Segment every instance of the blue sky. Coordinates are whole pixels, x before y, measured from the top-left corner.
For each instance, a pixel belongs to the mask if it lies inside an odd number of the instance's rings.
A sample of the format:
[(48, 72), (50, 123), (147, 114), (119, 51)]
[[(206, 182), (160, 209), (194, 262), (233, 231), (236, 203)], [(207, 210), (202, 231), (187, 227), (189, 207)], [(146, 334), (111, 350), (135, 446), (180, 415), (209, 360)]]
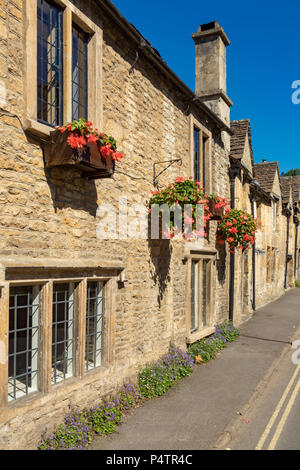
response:
[(216, 20), (222, 26), (232, 43), (227, 49), (227, 86), (228, 95), (234, 103), (231, 113), (231, 120), (250, 118), (255, 162), (261, 162), (263, 158), (279, 162), (280, 171), (287, 171), (292, 168), (300, 168), (299, 130), (300, 114), (300, 105), (293, 104), (291, 98), (293, 92), (292, 83), (296, 80), (300, 80), (300, 42), (299, 38), (300, 4), (299, 0), (281, 2), (272, 0), (254, 0), (250, 2), (215, 0), (211, 1), (189, 0), (112, 0), (115, 5), (126, 18), (130, 22), (135, 26), (160, 53), (169, 66), (190, 88), (194, 91), (194, 43), (191, 36), (201, 24)]

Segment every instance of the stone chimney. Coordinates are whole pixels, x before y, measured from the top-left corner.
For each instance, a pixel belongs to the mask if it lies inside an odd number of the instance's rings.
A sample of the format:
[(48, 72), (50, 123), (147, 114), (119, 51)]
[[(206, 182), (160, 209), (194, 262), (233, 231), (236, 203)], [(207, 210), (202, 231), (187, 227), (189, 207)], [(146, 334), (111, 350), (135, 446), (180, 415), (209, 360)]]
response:
[(226, 47), (231, 43), (223, 30), (216, 21), (210, 23), (199, 26), (198, 31), (192, 35), (195, 42), (195, 61), (196, 65), (195, 88), (195, 94), (220, 118), (228, 125), (230, 125), (230, 108), (233, 103), (227, 96), (226, 75)]

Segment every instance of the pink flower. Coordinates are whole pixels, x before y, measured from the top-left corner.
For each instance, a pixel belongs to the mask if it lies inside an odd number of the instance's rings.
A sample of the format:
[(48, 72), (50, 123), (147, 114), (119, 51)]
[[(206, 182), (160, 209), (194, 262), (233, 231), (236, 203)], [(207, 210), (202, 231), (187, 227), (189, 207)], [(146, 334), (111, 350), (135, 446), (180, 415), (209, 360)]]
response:
[(184, 219), (185, 223), (189, 224), (193, 224), (194, 223), (194, 219), (190, 217), (185, 213), (184, 214)]
[(113, 151), (112, 156), (113, 161), (120, 161), (123, 157), (123, 153), (119, 152), (114, 152)]
[(88, 142), (91, 143), (96, 144), (98, 139), (98, 137), (93, 134), (90, 134), (88, 137)]
[(111, 148), (111, 144), (107, 144), (106, 146), (102, 146), (101, 149), (101, 154), (104, 159), (105, 157), (105, 159), (113, 154), (113, 150)]
[(175, 179), (175, 183), (178, 183), (186, 181), (184, 180), (186, 179), (182, 177), (178, 177)]
[(84, 137), (83, 136), (79, 136), (72, 134), (68, 137), (67, 141), (71, 148), (78, 149), (83, 148), (84, 145), (86, 145), (86, 141)]

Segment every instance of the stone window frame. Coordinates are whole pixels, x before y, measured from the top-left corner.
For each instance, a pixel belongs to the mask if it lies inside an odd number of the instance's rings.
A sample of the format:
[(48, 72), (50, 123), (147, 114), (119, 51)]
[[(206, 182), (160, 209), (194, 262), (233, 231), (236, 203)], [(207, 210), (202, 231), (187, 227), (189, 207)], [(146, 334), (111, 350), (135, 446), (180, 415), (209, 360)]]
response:
[(269, 284), (273, 283), (275, 281), (276, 265), (276, 248), (273, 246), (267, 246), (266, 251), (266, 283)]
[(280, 225), (280, 218), (279, 220), (280, 214), (280, 197), (276, 195), (273, 194), (272, 208), (273, 216), (272, 214), (273, 222), (273, 231), (274, 233), (278, 233)]
[[(87, 376), (104, 373), (114, 360), (114, 322), (115, 308), (114, 301), (116, 294), (118, 277), (114, 275), (99, 275), (66, 277), (55, 276), (47, 279), (39, 278), (28, 279), (22, 278), (1, 282), (0, 311), (0, 410), (11, 409), (16, 409), (31, 400), (37, 399), (43, 394), (55, 393), (56, 388), (78, 381)], [(9, 345), (8, 341), (9, 321), (9, 299), (11, 286), (40, 286), (40, 318), (38, 346), (39, 350), (38, 381), (38, 390), (11, 401), (8, 400), (8, 359)], [(76, 283), (75, 293), (74, 338), (74, 365), (72, 377), (66, 379), (55, 384), (51, 383), (52, 365), (52, 317), (53, 283)], [(105, 320), (103, 328), (103, 345), (101, 365), (87, 371), (85, 354), (86, 328), (87, 284), (90, 280), (104, 283), (104, 310)]]
[[(63, 123), (72, 121), (72, 26), (74, 23), (89, 35), (88, 52), (88, 118), (93, 124), (95, 128), (101, 129), (103, 122), (103, 98), (102, 77), (103, 33), (102, 24), (99, 25), (90, 20), (83, 12), (76, 7), (68, 0), (53, 0), (53, 2), (63, 9)], [(25, 22), (26, 26), (25, 33), (25, 114), (23, 117), (23, 127), (29, 132), (41, 137), (48, 137), (53, 130), (52, 126), (38, 122), (37, 117), (37, 86), (32, 86), (32, 84), (37, 84), (37, 0), (25, 1)], [(35, 55), (32, 51), (36, 51)]]
[[(201, 339), (214, 333), (216, 320), (214, 317), (215, 307), (215, 269), (215, 264), (217, 260), (217, 250), (196, 249), (198, 250), (190, 250), (190, 252), (185, 254), (184, 260), (187, 266), (187, 279), (186, 286), (187, 284), (186, 299), (186, 329), (187, 333), (186, 340), (187, 344), (191, 344)], [(199, 324), (197, 331), (191, 332), (191, 278), (192, 262), (195, 260), (202, 260), (204, 259), (209, 260), (208, 291), (207, 325), (202, 328)], [(200, 298), (199, 303), (200, 305)]]
[(190, 173), (195, 179), (194, 170), (194, 129), (197, 128), (200, 132), (199, 140), (201, 141), (200, 148), (200, 176), (201, 174), (200, 182), (203, 175), (203, 147), (202, 143), (204, 138), (206, 139), (205, 146), (205, 180), (204, 184), (206, 193), (210, 193), (212, 186), (211, 164), (212, 144), (212, 133), (198, 120), (191, 113), (190, 118)]

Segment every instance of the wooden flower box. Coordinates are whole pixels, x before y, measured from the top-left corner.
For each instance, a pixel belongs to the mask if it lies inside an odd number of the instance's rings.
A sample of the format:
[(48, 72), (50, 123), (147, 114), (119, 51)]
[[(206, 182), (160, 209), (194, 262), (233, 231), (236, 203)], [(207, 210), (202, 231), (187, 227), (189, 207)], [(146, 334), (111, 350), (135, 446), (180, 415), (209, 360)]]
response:
[(217, 202), (212, 199), (210, 199), (209, 204), (209, 209), (212, 214), (212, 216), (210, 220), (220, 220), (223, 218), (224, 214), (224, 208), (217, 208), (215, 207), (217, 203)]
[(106, 159), (102, 158), (97, 144), (89, 143), (80, 149), (72, 149), (66, 140), (70, 134), (69, 132), (63, 132), (56, 130), (51, 132), (49, 142), (45, 143), (44, 150), (45, 167), (48, 168), (61, 166), (64, 167), (73, 167), (82, 170), (82, 176), (91, 179), (108, 178), (112, 176), (114, 172), (114, 161), (109, 157)]

